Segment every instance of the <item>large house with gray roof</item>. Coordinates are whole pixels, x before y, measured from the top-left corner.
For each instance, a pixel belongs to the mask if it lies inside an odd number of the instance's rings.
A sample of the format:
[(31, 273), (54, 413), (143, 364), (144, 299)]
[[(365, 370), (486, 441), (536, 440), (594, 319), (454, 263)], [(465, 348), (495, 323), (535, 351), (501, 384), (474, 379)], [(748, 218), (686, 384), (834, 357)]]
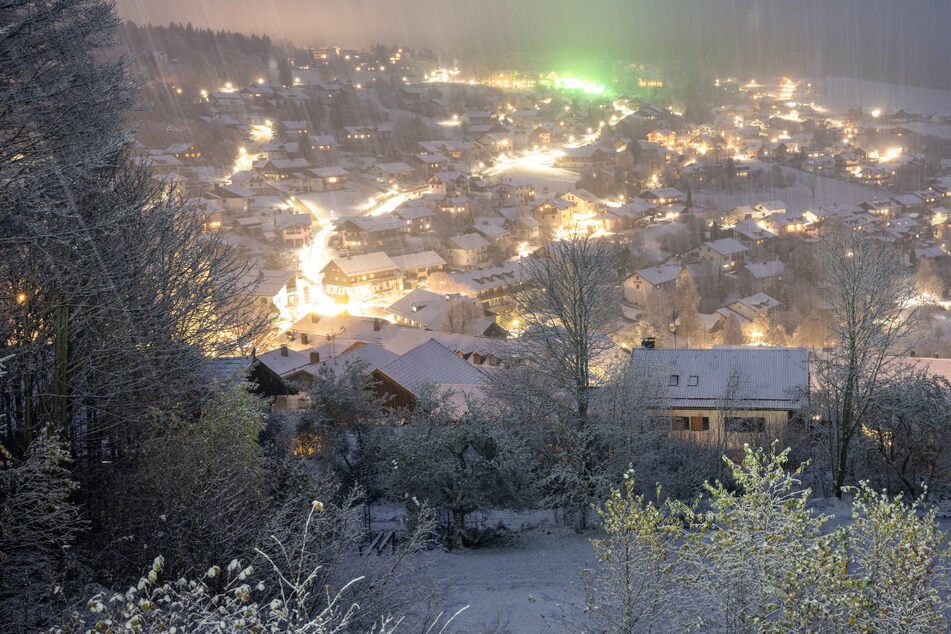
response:
[(808, 351), (803, 348), (724, 348), (702, 349), (656, 349), (643, 347), (632, 350), (629, 366), (634, 374), (644, 380), (663, 401), (661, 405), (669, 418), (672, 431), (684, 432), (700, 440), (721, 441), (737, 434), (739, 440), (746, 441), (751, 435), (765, 441), (779, 436), (787, 424), (809, 402), (809, 366)]

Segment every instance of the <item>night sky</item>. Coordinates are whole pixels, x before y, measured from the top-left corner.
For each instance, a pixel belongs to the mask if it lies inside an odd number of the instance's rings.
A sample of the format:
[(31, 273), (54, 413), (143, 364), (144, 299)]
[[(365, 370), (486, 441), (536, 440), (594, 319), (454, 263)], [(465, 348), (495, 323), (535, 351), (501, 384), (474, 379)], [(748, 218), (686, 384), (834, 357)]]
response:
[(951, 2), (944, 0), (343, 0), (117, 0), (121, 16), (138, 23), (191, 22), (194, 26), (266, 34), (302, 45), (360, 47), (381, 43), (431, 49), (449, 63), (455, 58), (476, 59), (514, 66), (520, 61), (539, 60), (558, 64), (560, 60), (584, 58), (611, 60), (624, 58), (734, 73), (795, 72), (813, 75), (832, 74), (951, 88)]

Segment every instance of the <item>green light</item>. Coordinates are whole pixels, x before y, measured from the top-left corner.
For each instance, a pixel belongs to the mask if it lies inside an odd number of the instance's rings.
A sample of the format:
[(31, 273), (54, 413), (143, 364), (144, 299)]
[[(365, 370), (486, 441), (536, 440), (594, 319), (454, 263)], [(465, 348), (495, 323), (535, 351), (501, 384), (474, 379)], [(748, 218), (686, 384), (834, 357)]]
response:
[(560, 77), (553, 80), (554, 87), (563, 90), (576, 91), (580, 91), (586, 94), (597, 95), (604, 95), (608, 90), (606, 86), (574, 77)]

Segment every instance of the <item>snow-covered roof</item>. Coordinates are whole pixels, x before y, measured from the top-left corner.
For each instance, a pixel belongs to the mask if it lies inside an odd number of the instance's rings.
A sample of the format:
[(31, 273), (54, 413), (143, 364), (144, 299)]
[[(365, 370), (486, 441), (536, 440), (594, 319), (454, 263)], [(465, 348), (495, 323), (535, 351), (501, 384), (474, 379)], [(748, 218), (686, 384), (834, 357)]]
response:
[(449, 302), (445, 295), (417, 288), (387, 307), (387, 311), (405, 320), (413, 322), (426, 328), (437, 327), (448, 307)]
[(641, 375), (655, 378), (666, 391), (668, 408), (689, 408), (704, 409), (713, 408), (794, 410), (800, 407), (808, 393), (809, 385), (808, 350), (801, 348), (725, 348), (703, 349), (657, 349), (635, 348), (631, 354), (631, 370)]
[(681, 263), (673, 263), (671, 264), (665, 264), (638, 270), (637, 274), (646, 281), (655, 286), (676, 280), (683, 269)]
[(726, 255), (745, 252), (749, 249), (745, 246), (734, 238), (724, 238), (713, 241), (708, 241), (703, 243), (709, 248), (719, 254)]
[(406, 221), (400, 218), (388, 214), (377, 216), (358, 216), (343, 218), (338, 223), (338, 227), (348, 224), (351, 224), (360, 230), (368, 232), (376, 232), (400, 229), (406, 226)]
[(385, 271), (389, 271), (399, 269), (393, 260), (384, 252), (374, 252), (366, 254), (356, 255), (348, 257), (335, 258), (330, 262), (336, 265), (345, 275), (350, 276), (366, 274)]
[(761, 279), (780, 276), (784, 273), (784, 263), (778, 259), (765, 262), (753, 262), (747, 263), (745, 267), (754, 278)]
[(467, 250), (489, 247), (492, 244), (486, 240), (483, 236), (478, 233), (470, 233), (452, 237), (450, 240), (451, 246), (456, 249)]
[(310, 364), (310, 358), (309, 351), (296, 351), (286, 347), (282, 347), (257, 355), (258, 360), (277, 374), (282, 376), (299, 369)]
[(420, 252), (391, 256), (391, 259), (401, 271), (411, 271), (429, 267), (443, 266), (447, 263), (436, 251), (429, 250)]
[(429, 340), (407, 352), (378, 370), (381, 373), (414, 394), (420, 396), (425, 385), (477, 386), (487, 384), (487, 377), (480, 369), (461, 358), (457, 354), (434, 339)]

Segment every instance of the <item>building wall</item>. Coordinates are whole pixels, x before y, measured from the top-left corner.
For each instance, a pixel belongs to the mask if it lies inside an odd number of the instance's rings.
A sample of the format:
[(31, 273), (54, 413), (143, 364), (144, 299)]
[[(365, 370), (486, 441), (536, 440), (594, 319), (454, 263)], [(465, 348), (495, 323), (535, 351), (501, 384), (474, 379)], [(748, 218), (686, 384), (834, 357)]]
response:
[[(671, 430), (694, 440), (701, 444), (722, 445), (726, 448), (742, 448), (743, 443), (768, 445), (774, 439), (784, 437), (792, 412), (787, 410), (743, 410), (689, 409), (669, 409), (666, 414), (671, 423)], [(750, 431), (743, 431), (736, 421), (731, 421), (730, 429), (726, 424), (727, 419), (762, 419), (762, 431), (758, 431), (755, 427)], [(705, 417), (707, 429), (702, 429)], [(681, 429), (685, 421), (687, 429)]]

